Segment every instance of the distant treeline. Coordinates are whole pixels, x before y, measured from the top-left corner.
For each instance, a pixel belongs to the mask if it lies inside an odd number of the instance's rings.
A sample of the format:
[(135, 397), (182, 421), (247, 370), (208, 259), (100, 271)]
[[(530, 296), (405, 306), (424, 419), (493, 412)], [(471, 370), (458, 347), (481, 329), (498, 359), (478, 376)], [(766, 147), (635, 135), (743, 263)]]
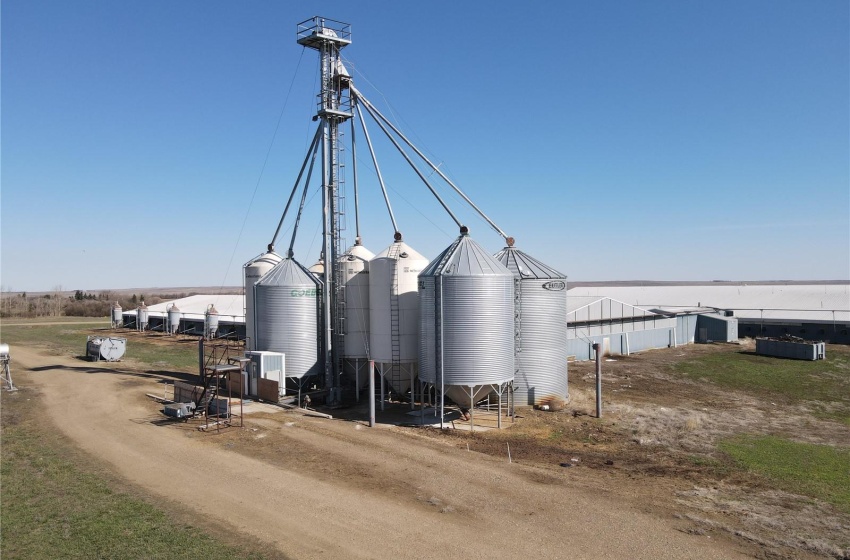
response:
[(111, 291), (89, 292), (78, 290), (71, 296), (65, 295), (60, 289), (53, 293), (30, 296), (25, 292), (0, 294), (0, 317), (28, 318), (58, 316), (99, 317), (110, 317), (112, 307), (117, 301), (123, 310), (135, 309), (143, 300), (147, 306), (165, 301), (187, 297), (196, 293), (157, 294), (148, 297), (143, 294), (119, 295)]

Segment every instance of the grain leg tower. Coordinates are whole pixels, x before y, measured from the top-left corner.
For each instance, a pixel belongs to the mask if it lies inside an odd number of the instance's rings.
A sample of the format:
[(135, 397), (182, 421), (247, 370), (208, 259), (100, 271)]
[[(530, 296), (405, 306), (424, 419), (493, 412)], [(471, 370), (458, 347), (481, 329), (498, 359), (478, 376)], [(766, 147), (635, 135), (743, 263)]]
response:
[(340, 125), (352, 117), (349, 88), (350, 78), (341, 61), (340, 51), (351, 43), (350, 25), (345, 23), (320, 17), (314, 17), (299, 24), (297, 30), (297, 43), (316, 50), (320, 56), (321, 85), (315, 118), (321, 122), (321, 166), (323, 221), (323, 252), (325, 259), (322, 300), (322, 344), (325, 378), (325, 386), (329, 388), (329, 402), (335, 403), (341, 400), (340, 378), (344, 345), (345, 306), (342, 291), (342, 269), (339, 265), (339, 258), (345, 251), (346, 245), (342, 235), (344, 227), (344, 168), (340, 138)]

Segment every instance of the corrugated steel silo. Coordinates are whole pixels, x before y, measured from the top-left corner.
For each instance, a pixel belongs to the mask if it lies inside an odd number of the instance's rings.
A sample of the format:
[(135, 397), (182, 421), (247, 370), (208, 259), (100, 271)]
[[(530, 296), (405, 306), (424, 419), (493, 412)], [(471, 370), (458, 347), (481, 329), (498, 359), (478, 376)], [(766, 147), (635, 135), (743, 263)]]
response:
[(324, 272), (324, 260), (321, 256), (313, 265), (309, 267), (308, 271), (318, 278), (323, 280)]
[(420, 380), (444, 386), (444, 394), (462, 406), (483, 397), (492, 389), (514, 379), (514, 275), (468, 236), (464, 227), (460, 236), (419, 275), (421, 314)]
[(285, 353), (286, 370), (284, 376), (298, 378), (320, 374), (321, 368), (319, 358), (321, 345), (319, 332), (320, 318), (321, 282), (305, 268), (293, 259), (289, 258), (283, 260), (254, 284), (256, 341), (256, 350)]
[[(410, 388), (411, 378), (417, 375), (419, 336), (419, 312), (417, 275), (428, 265), (428, 260), (402, 241), (400, 234), (396, 234), (396, 241), (369, 261), (370, 351), (377, 369), (400, 394)], [(399, 364), (399, 368), (393, 370), (393, 363)]]
[(137, 308), (137, 317), (136, 322), (137, 326), (137, 330), (143, 331), (147, 329), (148, 325), (148, 309), (143, 300)]
[(123, 322), (123, 312), (122, 308), (118, 302), (115, 302), (112, 308), (112, 319), (111, 321), (113, 329), (121, 326)]
[(167, 308), (167, 325), (166, 331), (170, 334), (174, 334), (178, 333), (179, 325), (181, 316), (181, 312), (177, 306), (171, 303), (171, 306)]
[(494, 256), (517, 278), (518, 291), (516, 301), (517, 335), (516, 361), (517, 373), (514, 383), (514, 398), (517, 406), (556, 405), (568, 399), (566, 276), (510, 245)]
[(341, 284), (344, 289), (345, 311), (345, 331), (343, 357), (344, 361), (344, 372), (358, 380), (361, 386), (368, 382), (368, 370), (363, 368), (369, 356), (367, 350), (369, 345), (370, 321), (369, 293), (370, 275), (369, 262), (375, 255), (361, 244), (359, 239), (339, 259), (339, 266), (341, 270)]
[(256, 257), (248, 262), (243, 266), (244, 276), (245, 312), (246, 336), (246, 350), (256, 350), (256, 336), (255, 329), (256, 319), (254, 311), (255, 307), (255, 297), (253, 288), (254, 284), (262, 278), (267, 273), (280, 263), (283, 257), (272, 251), (269, 251)]
[(219, 315), (213, 304), (210, 304), (205, 313), (204, 338), (209, 339), (214, 339), (218, 330), (219, 322)]

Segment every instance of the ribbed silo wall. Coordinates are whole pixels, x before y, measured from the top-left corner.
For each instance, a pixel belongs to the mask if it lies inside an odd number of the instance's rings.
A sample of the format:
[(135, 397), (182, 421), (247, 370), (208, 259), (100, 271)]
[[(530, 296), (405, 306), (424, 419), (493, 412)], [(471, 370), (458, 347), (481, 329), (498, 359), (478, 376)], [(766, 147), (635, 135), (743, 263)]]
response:
[(567, 306), (564, 282), (545, 279), (520, 280), (519, 311), (519, 324), (520, 334), (517, 352), (517, 375), (514, 381), (515, 404), (532, 406), (548, 403), (554, 399), (566, 399), (568, 394), (567, 349)]
[(471, 276), (459, 277), (445, 276), (435, 279), (436, 290), (440, 290), (442, 300), (440, 330), (436, 337), (435, 351), (441, 353), (443, 378), (442, 383), (446, 385), (472, 385), (497, 384), (513, 380), (515, 371), (514, 348), (514, 280), (512, 275), (506, 274), (497, 276)]
[(246, 350), (256, 350), (256, 331), (255, 327), (256, 319), (254, 311), (255, 309), (255, 303), (254, 284), (277, 265), (283, 258), (275, 253), (270, 252), (259, 256), (243, 265), (243, 286), (245, 297), (245, 306)]
[(422, 381), (429, 383), (435, 383), (437, 379), (436, 372), (436, 341), (435, 280), (434, 276), (424, 276), (419, 278), (420, 332), (419, 359), (419, 376)]
[(306, 282), (295, 285), (268, 285), (256, 284), (254, 288), (256, 307), (256, 349), (262, 351), (280, 352), (286, 354), (286, 367), (285, 376), (298, 378), (321, 373), (319, 333), (319, 303), (321, 296), (321, 289), (315, 284)]

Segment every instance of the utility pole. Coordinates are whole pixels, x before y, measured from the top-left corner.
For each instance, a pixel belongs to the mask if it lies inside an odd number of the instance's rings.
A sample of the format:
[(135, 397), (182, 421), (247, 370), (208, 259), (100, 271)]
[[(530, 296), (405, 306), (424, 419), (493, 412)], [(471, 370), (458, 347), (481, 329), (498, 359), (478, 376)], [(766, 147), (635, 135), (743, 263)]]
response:
[(601, 419), (602, 413), (602, 384), (601, 379), (602, 373), (600, 344), (595, 342), (591, 345), (595, 353), (596, 379), (596, 417)]

